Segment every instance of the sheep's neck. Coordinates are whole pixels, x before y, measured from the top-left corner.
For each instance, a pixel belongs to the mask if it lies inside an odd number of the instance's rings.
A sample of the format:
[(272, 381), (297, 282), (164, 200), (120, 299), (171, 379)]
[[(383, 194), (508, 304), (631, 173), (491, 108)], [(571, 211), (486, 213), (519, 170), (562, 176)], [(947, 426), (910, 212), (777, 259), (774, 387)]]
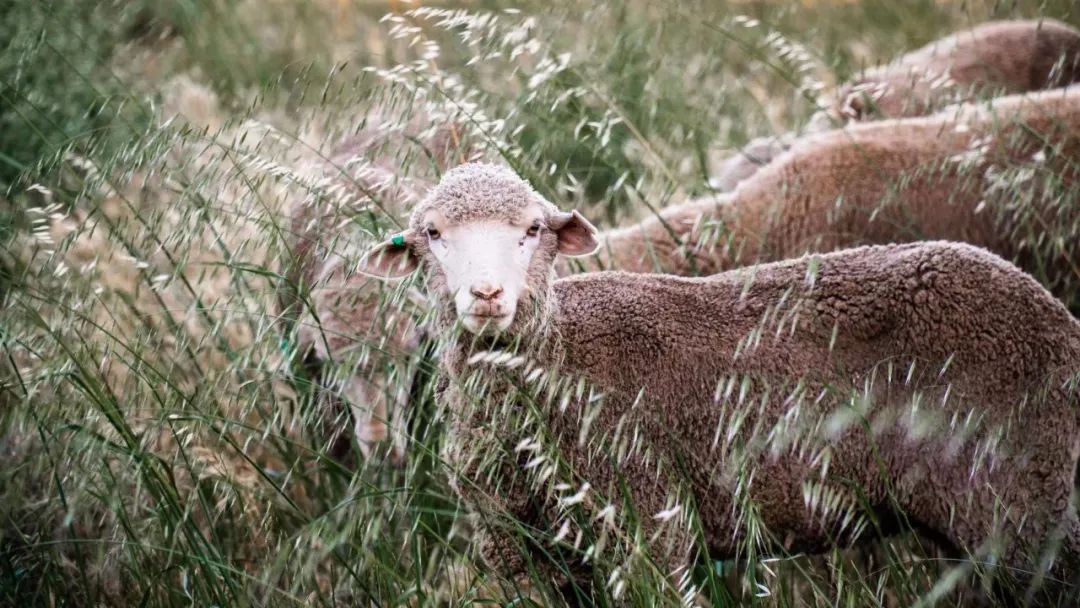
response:
[(547, 368), (557, 367), (561, 362), (561, 336), (550, 320), (555, 318), (556, 309), (552, 298), (541, 299), (535, 310), (519, 310), (517, 314), (530, 316), (516, 324), (518, 330), (493, 336), (477, 336), (464, 331), (455, 322), (456, 316), (452, 302), (447, 301), (439, 308), (438, 323), (441, 334), (448, 338), (442, 359), (444, 371), (452, 377), (458, 377), (468, 372), (469, 362), (476, 354), (508, 352), (525, 357), (530, 364)]
[(600, 233), (597, 238), (602, 245), (596, 254), (588, 258), (571, 260), (560, 257), (554, 266), (559, 277), (573, 275), (579, 268), (586, 271), (611, 270), (646, 273), (671, 273), (683, 275), (706, 275), (745, 265), (749, 261), (741, 259), (744, 255), (736, 248), (727, 246), (722, 242), (728, 231), (749, 232), (739, 229), (745, 221), (728, 193), (699, 199), (667, 209), (658, 214), (651, 215), (637, 224)]

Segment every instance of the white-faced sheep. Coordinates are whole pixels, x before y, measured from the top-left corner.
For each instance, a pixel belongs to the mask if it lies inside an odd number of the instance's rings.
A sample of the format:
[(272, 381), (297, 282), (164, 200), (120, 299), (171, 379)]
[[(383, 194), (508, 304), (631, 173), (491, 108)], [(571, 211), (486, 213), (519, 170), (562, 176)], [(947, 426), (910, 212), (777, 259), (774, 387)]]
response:
[[(772, 550), (814, 551), (861, 536), (852, 511), (893, 513), (975, 555), (993, 554), (1015, 571), (1062, 576), (1080, 564), (1080, 529), (1071, 499), (1080, 443), (1075, 386), (1067, 383), (1080, 366), (1080, 324), (1039, 285), (1014, 266), (977, 247), (942, 242), (861, 248), (733, 271), (702, 279), (603, 271), (554, 280), (555, 256), (589, 254), (597, 245), (595, 229), (576, 212), (561, 212), (507, 168), (473, 163), (451, 170), (414, 211), (408, 230), (374, 249), (363, 262), (368, 273), (397, 277), (422, 266), (446, 344), (442, 352), (450, 430), (445, 456), (456, 469), (455, 486), (469, 506), (514, 517), (529, 530), (551, 530), (557, 539), (573, 539), (580, 521), (613, 521), (635, 512), (642, 534), (614, 537), (643, 544), (667, 573), (687, 565), (694, 543), (689, 511), (700, 520), (700, 535), (712, 557), (734, 557), (742, 543), (770, 542)], [(526, 584), (530, 567), (557, 576), (543, 554), (556, 551), (548, 543), (522, 550), (509, 527), (491, 520), (480, 527), (479, 548), (491, 567)], [(545, 401), (529, 386), (563, 376), (583, 379), (598, 392), (556, 391)], [(604, 561), (602, 542), (595, 537), (571, 562), (572, 569)], [(755, 518), (769, 535), (748, 539), (746, 518)], [(605, 551), (631, 559), (637, 552), (620, 553), (615, 542)], [(1058, 548), (1058, 559), (1038, 561)]]
[[(808, 126), (808, 132), (818, 132), (852, 121), (922, 116), (952, 104), (1000, 94), (1014, 94), (1060, 87), (1080, 81), (1080, 31), (1055, 20), (1018, 20), (985, 23), (972, 29), (948, 36), (902, 56), (890, 64), (863, 72), (827, 97), (824, 111), (815, 116)], [(717, 191), (726, 192), (788, 149), (797, 138), (791, 133), (779, 136), (755, 139), (720, 166), (710, 183)]]
[[(407, 408), (410, 367), (406, 362), (417, 355), (425, 331), (420, 319), (426, 312), (421, 302), (393, 298), (399, 305), (388, 305), (388, 291), (383, 283), (354, 271), (356, 254), (374, 243), (368, 236), (373, 225), (361, 228), (370, 214), (398, 218), (435, 184), (424, 177), (401, 178), (396, 158), (409, 146), (420, 148), (438, 174), (454, 160), (469, 157), (472, 151), (452, 125), (425, 129), (418, 119), (397, 129), (376, 111), (362, 130), (337, 145), (314, 172), (320, 177), (312, 194), (290, 208), (290, 245), (278, 301), (284, 317), (296, 324), (296, 349), (307, 356), (323, 387), (321, 397), (326, 407), (325, 432), (335, 458), (345, 456), (351, 443), (340, 415), (347, 414), (352, 418), (353, 435), (362, 454), (370, 458), (376, 445), (393, 436), (389, 453), (391, 460), (400, 464), (404, 455), (403, 417)], [(632, 256), (642, 245), (626, 238), (623, 246), (634, 248), (623, 257), (627, 270), (646, 272), (653, 268), (653, 260)]]
[(668, 208), (638, 225), (607, 233), (595, 266), (617, 269), (640, 267), (642, 260), (654, 261), (657, 270), (677, 274), (707, 274), (741, 266), (858, 245), (941, 239), (967, 242), (988, 248), (1034, 274), (1072, 309), (1080, 309), (1080, 204), (1075, 186), (1080, 166), (1080, 85), (1033, 94), (1004, 97), (986, 103), (959, 105), (928, 117), (864, 123), (802, 139), (791, 149), (731, 192)]

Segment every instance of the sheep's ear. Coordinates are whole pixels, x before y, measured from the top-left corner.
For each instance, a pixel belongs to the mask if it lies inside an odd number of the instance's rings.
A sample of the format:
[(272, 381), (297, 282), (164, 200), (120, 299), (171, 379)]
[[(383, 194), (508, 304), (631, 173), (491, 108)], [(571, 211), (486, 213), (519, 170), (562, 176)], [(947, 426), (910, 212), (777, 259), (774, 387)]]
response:
[(587, 256), (596, 252), (601, 247), (597, 237), (598, 233), (596, 228), (578, 212), (576, 210), (569, 212), (558, 212), (548, 221), (549, 227), (558, 235), (558, 252), (563, 255), (572, 257)]
[(418, 260), (411, 247), (415, 234), (413, 230), (408, 230), (404, 232), (394, 235), (389, 239), (377, 245), (362, 258), (358, 266), (360, 272), (367, 275), (382, 279), (397, 279), (408, 275), (418, 267)]
[(875, 98), (866, 87), (856, 85), (844, 94), (837, 109), (841, 123), (852, 120), (860, 121), (872, 118), (884, 118)]

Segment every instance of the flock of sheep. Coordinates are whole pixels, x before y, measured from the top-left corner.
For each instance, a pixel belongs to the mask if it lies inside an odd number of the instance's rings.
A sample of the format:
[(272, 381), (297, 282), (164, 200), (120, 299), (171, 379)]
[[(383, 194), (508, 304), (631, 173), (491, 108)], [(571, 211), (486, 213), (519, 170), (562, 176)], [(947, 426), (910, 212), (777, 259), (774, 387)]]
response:
[[(421, 342), (435, 341), (441, 365), (438, 395), (449, 425), (443, 453), (460, 496), (474, 511), (506, 515), (553, 536), (549, 547), (524, 546), (507, 525), (478, 522), (475, 543), (490, 568), (525, 585), (539, 571), (581, 594), (599, 550), (622, 556), (629, 569), (645, 563), (680, 582), (702, 547), (715, 559), (733, 558), (747, 542), (812, 553), (872, 535), (855, 511), (903, 521), (964, 556), (1002, 565), (997, 573), (1023, 601), (1060, 601), (1080, 584), (1080, 524), (1073, 496), (1080, 437), (1080, 211), (1075, 187), (1080, 146), (1080, 69), (1080, 31), (1046, 20), (992, 23), (940, 40), (838, 89), (805, 133), (758, 140), (720, 168), (712, 195), (667, 208), (634, 226), (599, 232), (577, 211), (561, 211), (506, 166), (477, 161), (451, 123), (420, 142), (410, 133), (382, 134), (376, 121), (340, 149), (342, 159), (375, 144), (423, 145), (433, 164), (445, 170), (438, 184), (395, 180), (393, 163), (371, 166), (357, 183), (381, 191), (382, 200), (417, 200), (404, 231), (378, 244), (346, 238), (341, 206), (313, 197), (293, 209), (294, 259), (280, 297), (285, 317), (295, 320), (298, 346), (318, 363), (340, 359), (358, 337), (379, 343), (381, 353), (419, 353)], [(396, 462), (406, 458), (403, 424), (410, 383), (377, 351), (326, 388), (328, 403), (350, 406), (356, 444), (367, 457), (384, 441)], [(420, 270), (424, 294), (386, 281)], [(347, 264), (346, 244), (371, 249), (357, 269)], [(748, 538), (747, 513), (761, 521), (762, 538)], [(549, 556), (564, 550), (568, 568), (556, 568)], [(628, 548), (635, 540), (648, 548), (646, 561)]]

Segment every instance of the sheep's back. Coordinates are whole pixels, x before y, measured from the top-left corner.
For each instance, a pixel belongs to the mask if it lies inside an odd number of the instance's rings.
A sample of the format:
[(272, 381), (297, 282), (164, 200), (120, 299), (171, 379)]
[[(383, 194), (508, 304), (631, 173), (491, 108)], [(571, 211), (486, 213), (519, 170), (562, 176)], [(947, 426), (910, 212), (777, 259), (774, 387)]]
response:
[(1077, 172), (1080, 162), (1080, 86), (1027, 96), (1008, 97), (989, 104), (959, 106), (931, 117), (863, 124), (807, 138), (735, 190), (729, 204), (715, 211), (742, 241), (739, 265), (794, 257), (809, 251), (828, 251), (851, 246), (940, 239), (961, 241), (985, 247), (1015, 262), (1036, 275), (1067, 303), (1073, 301), (1080, 286), (1080, 207), (1076, 198)]
[(620, 273), (599, 273), (557, 280), (555, 287), (559, 310), (556, 322), (572, 365), (603, 387), (633, 394), (642, 387), (660, 403), (709, 406), (719, 380), (733, 373), (745, 373), (791, 385), (805, 378), (850, 382), (887, 361), (918, 363), (943, 372), (929, 379), (936, 383), (957, 382), (970, 396), (984, 395), (991, 401), (1022, 395), (1054, 370), (1071, 371), (1080, 361), (1080, 325), (1041, 286), (1014, 266), (981, 249), (962, 244), (924, 243), (904, 245), (865, 247), (732, 271), (702, 279)]
[[(941, 238), (966, 238), (983, 245), (993, 245), (990, 218), (972, 218), (971, 210), (977, 203), (979, 188), (972, 178), (952, 172), (947, 165), (957, 152), (965, 150), (972, 136), (939, 121), (921, 120), (877, 124), (872, 129), (855, 128), (808, 138), (750, 180), (743, 182), (734, 194), (734, 222), (740, 233), (757, 239), (760, 244), (747, 250), (758, 254), (758, 259), (743, 259), (743, 263), (783, 259), (811, 251), (826, 251), (851, 246)], [(958, 226), (968, 226), (964, 235), (954, 234)]]
[[(992, 22), (933, 42), (902, 57), (892, 64), (867, 71), (837, 91), (831, 111), (839, 117), (869, 118), (875, 116), (898, 117), (922, 115), (949, 102), (966, 101), (987, 93), (1009, 94), (1064, 86), (1080, 80), (1080, 32), (1060, 22), (1050, 20)], [(867, 97), (878, 97), (871, 105)]]

